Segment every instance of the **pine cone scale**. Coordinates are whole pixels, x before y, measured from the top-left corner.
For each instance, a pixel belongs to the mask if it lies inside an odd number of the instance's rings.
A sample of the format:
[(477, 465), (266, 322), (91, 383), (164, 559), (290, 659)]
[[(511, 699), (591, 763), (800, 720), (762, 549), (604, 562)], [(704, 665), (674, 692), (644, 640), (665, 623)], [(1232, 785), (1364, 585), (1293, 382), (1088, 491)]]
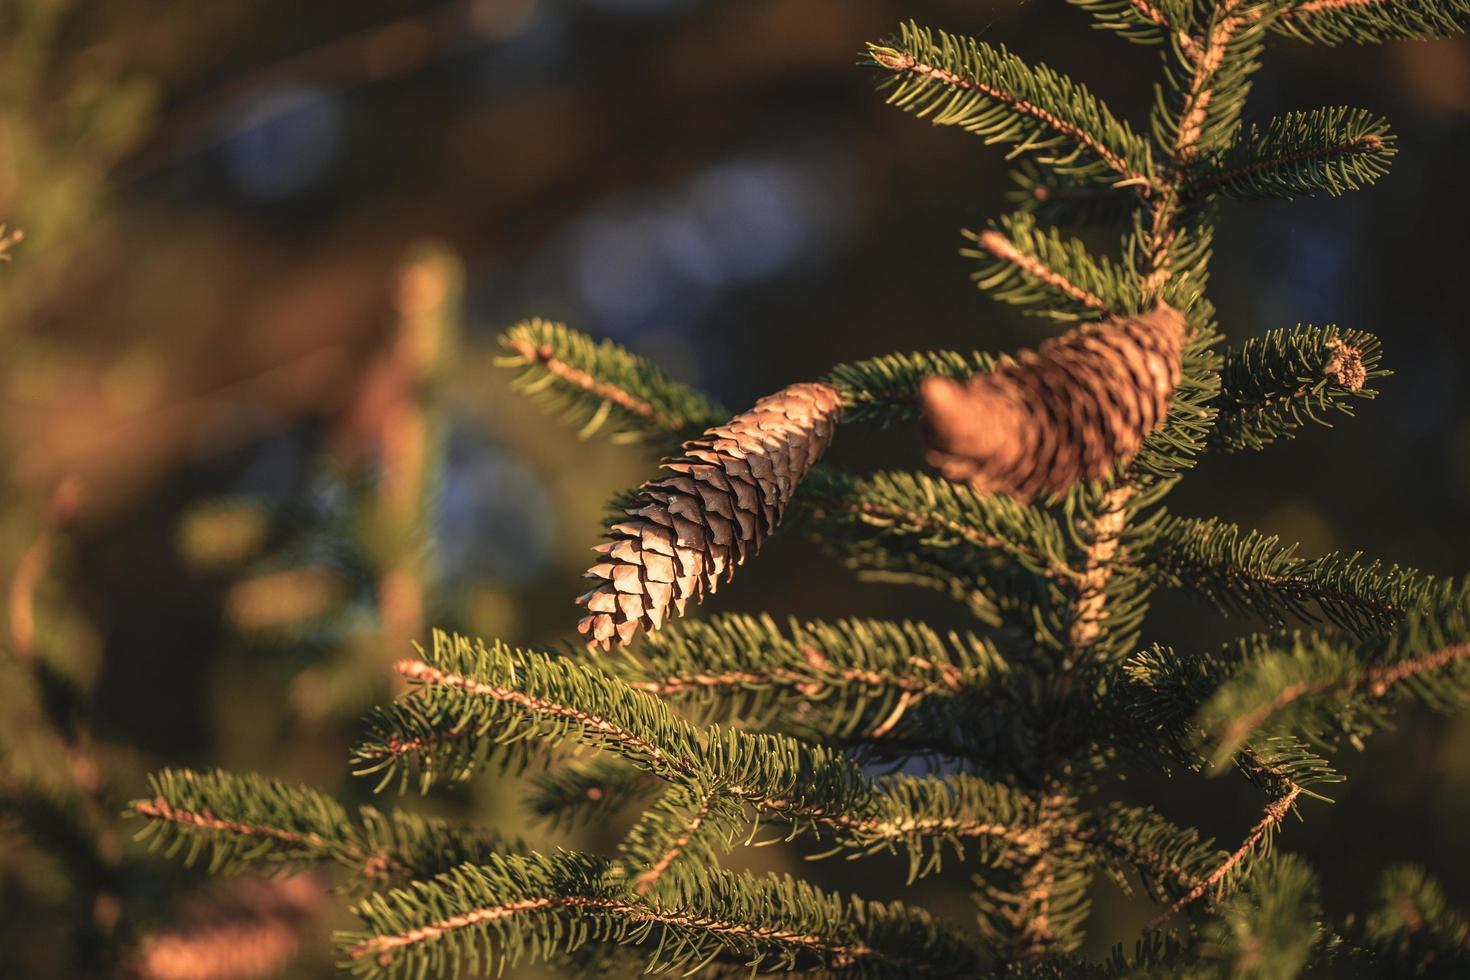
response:
[(1185, 320), (1177, 311), (1162, 305), (1147, 314), (1085, 325), (964, 382), (935, 377), (926, 380), (920, 392), (931, 434), (930, 460), (950, 480), (968, 483), (979, 492), (1005, 492), (1025, 502), (1040, 494), (1058, 494), (1080, 480), (1101, 479), (1115, 462), (1130, 460), (1141, 448), (1145, 437), (1163, 423), (1180, 377), (1180, 355), (1185, 333)]
[(588, 612), (577, 627), (591, 642), (604, 646), (628, 642), (639, 628), (657, 630), (670, 617), (670, 607), (682, 615), (690, 599), (697, 601), (733, 576), (734, 568), (757, 550), (780, 523), (798, 483), (829, 445), (841, 412), (841, 395), (825, 384), (797, 384), (761, 400), (750, 411), (686, 443), (680, 456), (661, 464), (667, 475), (645, 484), (627, 518), (609, 528), (610, 539), (596, 549), (602, 558), (587, 574), (601, 583), (577, 600)]

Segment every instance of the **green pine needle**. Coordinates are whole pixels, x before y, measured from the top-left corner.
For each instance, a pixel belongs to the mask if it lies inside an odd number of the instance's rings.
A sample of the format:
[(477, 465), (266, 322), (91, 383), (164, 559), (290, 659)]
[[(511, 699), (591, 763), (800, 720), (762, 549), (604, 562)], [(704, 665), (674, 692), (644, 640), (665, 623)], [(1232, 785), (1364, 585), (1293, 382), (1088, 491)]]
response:
[(1238, 198), (1285, 198), (1322, 193), (1334, 196), (1370, 185), (1387, 173), (1396, 148), (1386, 120), (1367, 111), (1344, 106), (1293, 112), (1272, 118), (1263, 129), (1254, 126), (1190, 174), (1187, 193), (1197, 196), (1219, 193)]
[(727, 420), (731, 416), (721, 405), (671, 379), (658, 367), (610, 341), (596, 341), (561, 324), (531, 318), (512, 327), (500, 338), (507, 355), (498, 363), (521, 369), (515, 383), (526, 393), (540, 395), (551, 408), (558, 411), (586, 437), (605, 431), (614, 442), (661, 441), (689, 435)]
[(1331, 3), (1320, 0), (1299, 0), (1288, 5), (1272, 25), (1274, 30), (1302, 40), (1334, 45), (1346, 43), (1363, 44), (1405, 39), (1425, 39), (1463, 34), (1470, 23), (1470, 4), (1463, 0), (1369, 0), (1353, 3)]
[(928, 30), (910, 21), (885, 43), (868, 45), (868, 63), (886, 73), (887, 102), (939, 125), (957, 126), (990, 142), (1014, 144), (1013, 154), (1030, 153), (1055, 170), (1108, 183), (1146, 187), (1152, 178), (1153, 165), (1148, 145), (1081, 85), (1045, 66), (1031, 66), (1005, 50), (975, 40)]
[(1221, 375), (1221, 391), (1212, 404), (1219, 416), (1210, 434), (1210, 447), (1229, 452), (1260, 449), (1279, 439), (1290, 438), (1307, 423), (1329, 425), (1332, 414), (1351, 415), (1358, 400), (1375, 398), (1377, 392), (1367, 384), (1390, 373), (1380, 367), (1381, 353), (1378, 338), (1366, 332), (1308, 325), (1286, 330), (1276, 329), (1227, 352)]

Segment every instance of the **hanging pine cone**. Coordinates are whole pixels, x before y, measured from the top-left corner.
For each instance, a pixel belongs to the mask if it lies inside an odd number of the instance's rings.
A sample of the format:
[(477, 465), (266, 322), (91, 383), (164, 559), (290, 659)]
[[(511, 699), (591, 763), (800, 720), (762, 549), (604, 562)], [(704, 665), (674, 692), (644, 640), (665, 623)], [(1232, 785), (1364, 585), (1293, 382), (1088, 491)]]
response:
[(967, 483), (979, 492), (1006, 493), (1026, 502), (1038, 494), (1063, 492), (1080, 479), (1101, 479), (1115, 461), (1132, 459), (1147, 435), (1162, 425), (1180, 376), (1180, 353), (1187, 327), (1180, 312), (1162, 304), (1145, 315), (1086, 324), (1030, 350), (1022, 350), (1014, 360), (962, 382), (934, 376), (923, 381), (920, 394), (932, 441), (928, 458), (949, 480)]
[(600, 584), (577, 600), (590, 613), (579, 622), (578, 630), (603, 648), (629, 641), (640, 626), (656, 631), (668, 617), (670, 604), (682, 615), (688, 600), (716, 590), (720, 577), (726, 577), (776, 529), (798, 483), (829, 446), (840, 415), (841, 397), (835, 389), (822, 383), (794, 384), (757, 402), (751, 410), (683, 445), (683, 454), (661, 464), (671, 475), (644, 484), (626, 520), (611, 526), (609, 540), (595, 548), (604, 558), (586, 573)]

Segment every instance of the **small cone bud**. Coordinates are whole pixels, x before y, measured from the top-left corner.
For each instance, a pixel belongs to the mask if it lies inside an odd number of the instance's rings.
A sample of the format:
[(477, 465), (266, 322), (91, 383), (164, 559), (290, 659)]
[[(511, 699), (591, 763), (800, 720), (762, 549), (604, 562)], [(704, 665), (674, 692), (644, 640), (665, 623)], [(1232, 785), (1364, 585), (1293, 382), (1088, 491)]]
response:
[(661, 466), (669, 474), (644, 485), (624, 521), (611, 526), (608, 540), (596, 548), (600, 558), (586, 574), (598, 584), (576, 601), (588, 611), (577, 627), (588, 640), (605, 648), (629, 642), (639, 629), (656, 630), (671, 616), (682, 614), (690, 599), (701, 600), (705, 591), (712, 592), (776, 529), (797, 485), (830, 444), (841, 412), (841, 395), (829, 385), (809, 383), (792, 385), (757, 402), (752, 409), (684, 444), (683, 453)]
[(967, 483), (979, 492), (1005, 493), (1026, 502), (1039, 494), (1061, 493), (1080, 480), (1099, 480), (1115, 462), (1132, 459), (1147, 436), (1163, 423), (1180, 376), (1180, 358), (1186, 327), (1182, 314), (1164, 304), (1145, 314), (1083, 325), (1032, 350), (1022, 350), (1014, 360), (962, 382), (940, 377), (927, 378), (919, 390), (932, 441), (928, 459), (951, 481)]

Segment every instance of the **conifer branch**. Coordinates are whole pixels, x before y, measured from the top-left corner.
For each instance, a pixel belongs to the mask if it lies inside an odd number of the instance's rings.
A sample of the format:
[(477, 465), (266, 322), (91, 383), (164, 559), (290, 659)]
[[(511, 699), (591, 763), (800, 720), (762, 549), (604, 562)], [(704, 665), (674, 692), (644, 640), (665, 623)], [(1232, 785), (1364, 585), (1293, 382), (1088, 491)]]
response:
[[(1012, 267), (1023, 277), (1057, 292), (1088, 309), (1105, 316), (1111, 313), (1104, 300), (1093, 293), (1069, 281), (1064, 275), (1045, 265), (1035, 256), (1023, 254), (1008, 237), (993, 229), (979, 234), (967, 233), (968, 237), (1001, 263)], [(983, 288), (990, 288), (985, 281), (992, 277), (982, 274), (981, 283)], [(978, 257), (983, 253), (970, 252), (966, 254)], [(1004, 293), (997, 290), (996, 296), (1003, 299)]]
[(965, 486), (917, 473), (881, 473), (858, 479), (828, 468), (813, 476), (807, 488), (807, 526), (826, 545), (861, 563), (878, 563), (889, 552), (921, 555), (949, 573), (973, 579), (983, 576), (997, 558), (1015, 563), (1027, 571), (1051, 579), (1067, 580), (1074, 577), (1065, 553), (1066, 537), (1054, 518), (1040, 509), (1026, 507), (1005, 496), (979, 494)]
[(621, 873), (630, 880), (633, 893), (642, 897), (661, 882), (667, 883), (677, 877), (680, 887), (697, 887), (697, 881), (707, 870), (718, 866), (720, 854), (730, 849), (745, 823), (744, 806), (721, 785), (705, 785), (697, 783), (674, 784), (633, 826), (618, 847)]
[(979, 248), (962, 250), (960, 254), (981, 260), (979, 269), (972, 275), (979, 287), (1002, 302), (1040, 307), (1033, 312), (1061, 320), (1105, 318), (1121, 314), (1141, 311), (1136, 289), (1124, 272), (1105, 259), (1092, 258), (1079, 240), (1065, 241), (1054, 231), (1042, 232), (1028, 213), (1019, 212), (1000, 220), (994, 227), (978, 234), (967, 230), (963, 234)]
[(1135, 559), (1152, 574), (1162, 576), (1166, 584), (1205, 599), (1225, 613), (1254, 613), (1274, 623), (1284, 623), (1289, 615), (1311, 621), (1317, 611), (1337, 625), (1369, 635), (1382, 631), (1427, 600), (1438, 587), (1434, 579), (1397, 566), (1385, 567), (1377, 561), (1363, 563), (1360, 554), (1331, 553), (1312, 559), (1296, 557), (1295, 546), (1283, 546), (1278, 538), (1217, 521), (1167, 517)]
[(1371, 184), (1387, 172), (1396, 147), (1386, 121), (1366, 111), (1342, 106), (1308, 111), (1294, 111), (1271, 119), (1264, 130), (1256, 126), (1188, 174), (1185, 195), (1197, 198), (1218, 192), (1237, 197), (1284, 197), (1325, 192), (1333, 196)]
[(1005, 51), (973, 40), (924, 29), (910, 22), (886, 45), (868, 45), (871, 63), (890, 72), (888, 102), (942, 125), (956, 125), (994, 142), (1018, 143), (1017, 151), (1044, 152), (1042, 159), (1060, 171), (1090, 176), (1107, 170), (1112, 183), (1133, 186), (1146, 195), (1152, 182), (1147, 145), (1081, 86), (1043, 66), (1032, 67)]
[(698, 888), (662, 881), (644, 897), (630, 891), (601, 859), (569, 853), (552, 856), (532, 855), (459, 868), (410, 893), (401, 890), (374, 896), (357, 907), (368, 931), (345, 937), (343, 951), (356, 970), (369, 977), (417, 975), (429, 966), (462, 959), (514, 963), (523, 958), (548, 959), (572, 952), (590, 940), (642, 946), (649, 950), (651, 973), (678, 968), (690, 973), (718, 958), (736, 958), (768, 971), (820, 968), (854, 970), (874, 977), (944, 976), (976, 967), (976, 953), (966, 941), (935, 925), (922, 911), (839, 898), (789, 878), (759, 878), (711, 869)]
[(1226, 856), (1208, 840), (1201, 841), (1197, 831), (1178, 827), (1148, 807), (1129, 807), (1113, 804), (1092, 815), (1082, 817), (1072, 832), (1076, 839), (1100, 849), (1105, 860), (1120, 872), (1137, 874), (1156, 899), (1171, 900), (1196, 888), (1208, 873)]
[(654, 861), (634, 879), (633, 888), (640, 895), (646, 894), (672, 865), (684, 854), (691, 841), (709, 819), (714, 808), (722, 794), (720, 787), (714, 787), (699, 794), (697, 803), (685, 822), (678, 827), (677, 832)]
[(1302, 40), (1332, 45), (1344, 43), (1371, 43), (1399, 39), (1420, 39), (1463, 34), (1470, 19), (1470, 5), (1463, 0), (1297, 0), (1282, 9), (1272, 25), (1273, 29)]
[(1268, 803), (1262, 819), (1255, 824), (1239, 848), (1233, 852), (1213, 871), (1144, 928), (1145, 934), (1157, 931), (1175, 914), (1199, 899), (1233, 875), (1238, 875), (1246, 860), (1257, 852), (1263, 843), (1268, 849), (1271, 835), (1291, 810), (1302, 790), (1300, 786), (1292, 785), (1284, 795)]
[(609, 427), (613, 441), (622, 442), (672, 438), (728, 418), (728, 412), (717, 403), (673, 380), (653, 364), (609, 341), (599, 342), (559, 324), (533, 318), (513, 326), (500, 340), (508, 354), (499, 364), (522, 369), (515, 383), (528, 394), (539, 394), (580, 428), (585, 437)]
[(1372, 968), (1394, 975), (1464, 974), (1470, 967), (1470, 924), (1452, 907), (1440, 885), (1420, 868), (1409, 866), (1395, 866), (1384, 870), (1378, 889), (1378, 906), (1366, 917), (1358, 931)]
[(171, 856), (182, 851), (188, 863), (207, 849), (211, 872), (236, 871), (251, 868), (304, 868), (331, 862), (369, 879), (424, 878), (513, 845), (494, 833), (452, 826), (440, 820), (397, 811), (387, 815), (371, 807), (360, 807), (355, 821), (338, 802), (308, 787), (291, 785), (252, 774), (240, 776), (220, 771), (202, 772), (166, 770), (150, 778), (153, 797), (132, 802), (130, 813), (149, 822), (140, 836)]
[(982, 689), (1004, 666), (992, 643), (971, 635), (944, 638), (921, 624), (854, 620), (801, 623), (792, 621), (784, 632), (771, 618), (726, 615), (703, 621), (683, 621), (652, 636), (637, 655), (609, 665), (610, 672), (625, 679), (633, 689), (678, 702), (695, 721), (728, 720), (756, 726), (800, 714), (805, 728), (820, 727), (823, 734), (847, 737), (865, 731), (877, 738), (892, 730), (902, 712), (926, 700), (955, 698)]
[(1240, 976), (1268, 964), (1282, 976), (1299, 976), (1306, 970), (1323, 938), (1323, 916), (1314, 875), (1296, 855), (1276, 855), (1255, 866), (1239, 893), (1218, 904), (1214, 915), (1199, 926), (1192, 960), (1199, 968), (1221, 976)]
[(1367, 382), (1389, 374), (1379, 366), (1381, 355), (1378, 339), (1366, 332), (1328, 327), (1299, 326), (1290, 330), (1273, 330), (1227, 352), (1221, 375), (1221, 390), (1213, 404), (1219, 414), (1210, 435), (1210, 446), (1229, 452), (1261, 448), (1280, 438), (1290, 438), (1308, 421), (1328, 426), (1328, 413), (1352, 414), (1355, 401), (1377, 395)]
[(1106, 625), (1108, 590), (1123, 533), (1127, 522), (1129, 504), (1134, 492), (1126, 484), (1109, 490), (1098, 507), (1094, 518), (1083, 531), (1089, 535), (1080, 564), (1081, 572), (1077, 582), (1068, 640), (1070, 661), (1064, 666), (1069, 668), (1100, 640)]
[(1190, 76), (1172, 145), (1172, 158), (1181, 165), (1191, 165), (1199, 153), (1216, 92), (1217, 77), (1225, 63), (1236, 34), (1246, 23), (1236, 12), (1246, 0), (1223, 0), (1212, 14), (1209, 26), (1198, 51), (1194, 53)]
[(1462, 706), (1470, 696), (1470, 588), (1447, 583), (1407, 616), (1395, 632), (1346, 649), (1339, 638), (1314, 634), (1288, 636), (1285, 643), (1261, 646), (1243, 658), (1240, 668), (1218, 688), (1199, 714), (1199, 724), (1214, 739), (1216, 764), (1233, 756), (1243, 741), (1259, 730), (1279, 730), (1291, 724), (1312, 740), (1329, 742), (1344, 735), (1356, 740), (1383, 723), (1389, 696), (1403, 693), (1440, 709)]
[(1032, 159), (1020, 159), (1010, 175), (1017, 188), (1006, 197), (1020, 212), (1032, 214), (1045, 223), (1055, 226), (1077, 224), (1115, 225), (1127, 221), (1146, 200), (1140, 197), (1132, 186), (1116, 187), (1056, 172)]
[(1158, 44), (1176, 32), (1170, 17), (1161, 5), (1150, 0), (1068, 0), (1075, 6), (1088, 12), (1096, 19), (1098, 28), (1112, 31), (1131, 41), (1144, 44)]

